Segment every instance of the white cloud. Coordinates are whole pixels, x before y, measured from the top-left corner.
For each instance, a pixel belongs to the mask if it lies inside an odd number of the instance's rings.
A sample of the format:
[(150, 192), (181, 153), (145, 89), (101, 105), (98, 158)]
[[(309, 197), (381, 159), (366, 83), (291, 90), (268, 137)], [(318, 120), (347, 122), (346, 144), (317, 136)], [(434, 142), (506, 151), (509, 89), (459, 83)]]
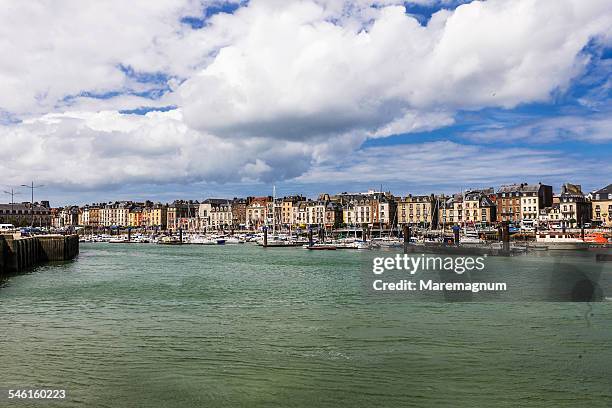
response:
[(326, 157), (325, 152), (339, 148), (327, 146), (328, 141), (316, 144), (297, 142), (281, 142), (260, 138), (237, 141), (228, 141), (212, 135), (192, 130), (183, 123), (180, 110), (165, 112), (151, 112), (145, 115), (122, 115), (112, 111), (51, 114), (3, 128), (0, 134), (0, 144), (3, 148), (0, 166), (3, 183), (16, 184), (32, 179), (57, 187), (87, 186), (101, 188), (126, 184), (150, 183), (229, 182), (258, 180), (267, 181), (297, 177), (309, 168), (311, 163)]
[[(235, 21), (244, 25), (246, 31), (229, 46), (222, 48), (211, 64), (183, 84), (180, 90), (187, 123), (192, 127), (228, 136), (264, 135), (283, 138), (313, 137), (350, 131), (363, 131), (386, 134), (385, 128), (401, 119), (408, 112), (454, 111), (494, 106), (509, 108), (521, 103), (547, 100), (554, 90), (565, 87), (584, 66), (588, 58), (579, 53), (591, 38), (608, 36), (612, 22), (612, 4), (608, 1), (546, 1), (526, 0), (508, 1), (493, 0), (462, 5), (453, 12), (444, 10), (434, 14), (425, 28), (399, 6), (368, 9), (370, 20), (364, 22), (362, 13), (335, 24), (323, 2), (285, 2), (255, 1), (236, 13)], [(340, 2), (325, 2), (337, 6)], [(232, 24), (234, 16), (225, 22)]]
[(450, 125), (454, 123), (453, 116), (445, 112), (421, 112), (412, 110), (406, 112), (403, 116), (378, 129), (370, 136), (373, 138), (385, 137), (398, 134), (407, 133), (419, 132), (432, 130)]
[(487, 128), (480, 131), (463, 132), (462, 136), (470, 140), (483, 143), (516, 142), (521, 142), (539, 144), (544, 144), (557, 141), (572, 140), (594, 143), (612, 143), (612, 118), (609, 112), (585, 116), (565, 115), (535, 120), (515, 126), (499, 125), (499, 128)]
[[(612, 172), (612, 162), (595, 160), (586, 163), (579, 155), (567, 155), (560, 151), (524, 148), (509, 148), (505, 149), (461, 144), (449, 141), (440, 141), (415, 144), (364, 148), (347, 159), (315, 166), (296, 180), (305, 184), (323, 184), (331, 181), (345, 185), (350, 185), (356, 182), (374, 185), (382, 184), (408, 187), (416, 185), (443, 186), (453, 186), (457, 191), (471, 187), (521, 181), (537, 182), (542, 181), (557, 185), (566, 181), (579, 180), (587, 180), (591, 183), (607, 183), (605, 177)], [(410, 187), (403, 190), (410, 191)]]
[(0, 9), (0, 53), (3, 57), (0, 61), (0, 109), (22, 115), (45, 113), (65, 106), (64, 97), (77, 95), (85, 91), (99, 93), (132, 89), (136, 91), (146, 90), (147, 86), (128, 77), (118, 68), (120, 64), (131, 67), (138, 72), (157, 73), (184, 78), (210, 60), (210, 53), (225, 43), (222, 39), (226, 35), (218, 33), (224, 28), (196, 31), (180, 23), (180, 17), (188, 15), (200, 15), (203, 7), (211, 0), (136, 0), (127, 2), (120, 0), (108, 0), (96, 2), (84, 2), (76, 0), (51, 1), (47, 0), (28, 1), (6, 0)]
[[(377, 149), (358, 150), (365, 140), (405, 132), (425, 131), (452, 124), (457, 110), (490, 107), (512, 107), (522, 103), (547, 100), (554, 91), (565, 88), (589, 60), (580, 52), (589, 41), (611, 42), (612, 4), (606, 0), (528, 0), (475, 2), (435, 13), (424, 27), (396, 0), (252, 0), (233, 14), (217, 14), (199, 31), (179, 22), (183, 16), (199, 16), (209, 0), (111, 1), (11, 1), (2, 5), (0, 17), (0, 121), (11, 122), (15, 116), (24, 122), (0, 125), (0, 171), (4, 183), (15, 184), (34, 178), (48, 184), (93, 187), (146, 183), (219, 182), (322, 179), (324, 170), (341, 179), (354, 172), (356, 179), (367, 169), (352, 162), (369, 163), (366, 153), (376, 155)], [(118, 114), (118, 110), (176, 104), (177, 111), (152, 112), (144, 116)], [(542, 151), (533, 156), (525, 150), (534, 171), (542, 171), (556, 156)], [(160, 74), (159, 83), (142, 82), (120, 70), (120, 65), (144, 73)], [(412, 152), (402, 148), (381, 151), (381, 155), (434, 155), (434, 151)], [(160, 86), (171, 90), (157, 100), (137, 95)], [(381, 161), (379, 174), (391, 175), (401, 161)], [(487, 174), (465, 167), (454, 174), (469, 179)], [(422, 162), (422, 178), (433, 177), (436, 167)], [(329, 163), (352, 154), (344, 170)], [(101, 99), (83, 94), (116, 92), (117, 96)], [(471, 147), (455, 146), (468, 161)], [(421, 147), (447, 151), (444, 144)]]

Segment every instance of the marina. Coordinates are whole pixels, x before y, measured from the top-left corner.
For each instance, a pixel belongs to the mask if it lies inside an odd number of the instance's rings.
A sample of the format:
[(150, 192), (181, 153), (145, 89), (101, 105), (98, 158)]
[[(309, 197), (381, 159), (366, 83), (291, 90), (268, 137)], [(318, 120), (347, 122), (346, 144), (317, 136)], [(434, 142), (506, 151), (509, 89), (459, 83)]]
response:
[(589, 248), (612, 248), (612, 233), (602, 232), (591, 232), (586, 234), (578, 232), (573, 233), (556, 231), (541, 231), (528, 238), (523, 236), (519, 239), (510, 239), (510, 234), (493, 236), (467, 229), (457, 234), (452, 231), (438, 232), (434, 235), (427, 231), (420, 231), (418, 236), (407, 232), (407, 239), (402, 236), (380, 235), (369, 240), (355, 235), (339, 232), (313, 234), (312, 232), (299, 234), (288, 231), (271, 235), (264, 229), (263, 233), (255, 231), (224, 234), (185, 233), (181, 232), (174, 234), (169, 233), (148, 235), (141, 233), (131, 233), (119, 235), (99, 234), (80, 235), (80, 241), (86, 243), (106, 242), (111, 243), (139, 243), (173, 245), (229, 245), (250, 243), (267, 248), (283, 248), (302, 247), (313, 250), (352, 249), (357, 250), (403, 248), (407, 252), (489, 253), (493, 255), (502, 253), (513, 254), (537, 251), (560, 250), (583, 250)]

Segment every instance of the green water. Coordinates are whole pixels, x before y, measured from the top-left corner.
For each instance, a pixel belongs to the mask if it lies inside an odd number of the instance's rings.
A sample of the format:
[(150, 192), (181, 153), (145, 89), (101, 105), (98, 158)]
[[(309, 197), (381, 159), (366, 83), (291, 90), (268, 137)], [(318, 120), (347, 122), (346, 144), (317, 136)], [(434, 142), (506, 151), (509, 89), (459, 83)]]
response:
[[(163, 246), (157, 245), (83, 244), (77, 261), (40, 267), (28, 274), (10, 277), (0, 289), (0, 388), (66, 388), (69, 398), (56, 405), (71, 407), (464, 407), (612, 407), (612, 307), (610, 301), (594, 304), (590, 315), (587, 303), (514, 302), (456, 303), (406, 301), (404, 296), (373, 296), (363, 291), (361, 266), (373, 252), (307, 251), (300, 249), (264, 249), (253, 246)], [(2, 401), (0, 406), (56, 406), (52, 403)], [(505, 259), (508, 268), (516, 266), (517, 259)]]

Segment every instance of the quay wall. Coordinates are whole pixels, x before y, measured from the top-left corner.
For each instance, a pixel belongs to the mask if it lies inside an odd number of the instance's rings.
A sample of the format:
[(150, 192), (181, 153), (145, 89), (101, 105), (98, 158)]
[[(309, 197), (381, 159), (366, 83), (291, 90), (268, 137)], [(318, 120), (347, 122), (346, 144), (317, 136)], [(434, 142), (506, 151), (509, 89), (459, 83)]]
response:
[(13, 235), (0, 235), (0, 275), (6, 275), (21, 272), (36, 265), (46, 262), (53, 261), (61, 261), (73, 259), (79, 254), (79, 241), (77, 235), (62, 236), (60, 235), (50, 235), (21, 238), (14, 238)]

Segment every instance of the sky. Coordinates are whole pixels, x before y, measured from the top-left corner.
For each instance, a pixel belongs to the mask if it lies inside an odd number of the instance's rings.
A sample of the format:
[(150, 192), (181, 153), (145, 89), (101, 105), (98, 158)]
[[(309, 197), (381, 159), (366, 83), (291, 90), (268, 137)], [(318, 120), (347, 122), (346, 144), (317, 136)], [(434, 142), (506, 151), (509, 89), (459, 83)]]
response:
[(29, 199), (29, 191), (19, 185), (37, 183), (36, 197), (58, 205), (130, 199), (164, 201), (271, 194), (274, 184), (279, 195), (302, 193), (311, 197), (323, 192), (390, 190), (399, 195), (452, 192), (517, 182), (547, 183), (557, 191), (564, 182), (580, 183), (586, 192), (612, 184), (612, 3), (608, 0), (505, 0), (474, 1), (430, 0), (261, 0), (239, 1), (191, 0), (150, 0), (87, 2), (75, 0), (5, 0), (0, 15), (0, 190), (18, 189), (17, 202)]

